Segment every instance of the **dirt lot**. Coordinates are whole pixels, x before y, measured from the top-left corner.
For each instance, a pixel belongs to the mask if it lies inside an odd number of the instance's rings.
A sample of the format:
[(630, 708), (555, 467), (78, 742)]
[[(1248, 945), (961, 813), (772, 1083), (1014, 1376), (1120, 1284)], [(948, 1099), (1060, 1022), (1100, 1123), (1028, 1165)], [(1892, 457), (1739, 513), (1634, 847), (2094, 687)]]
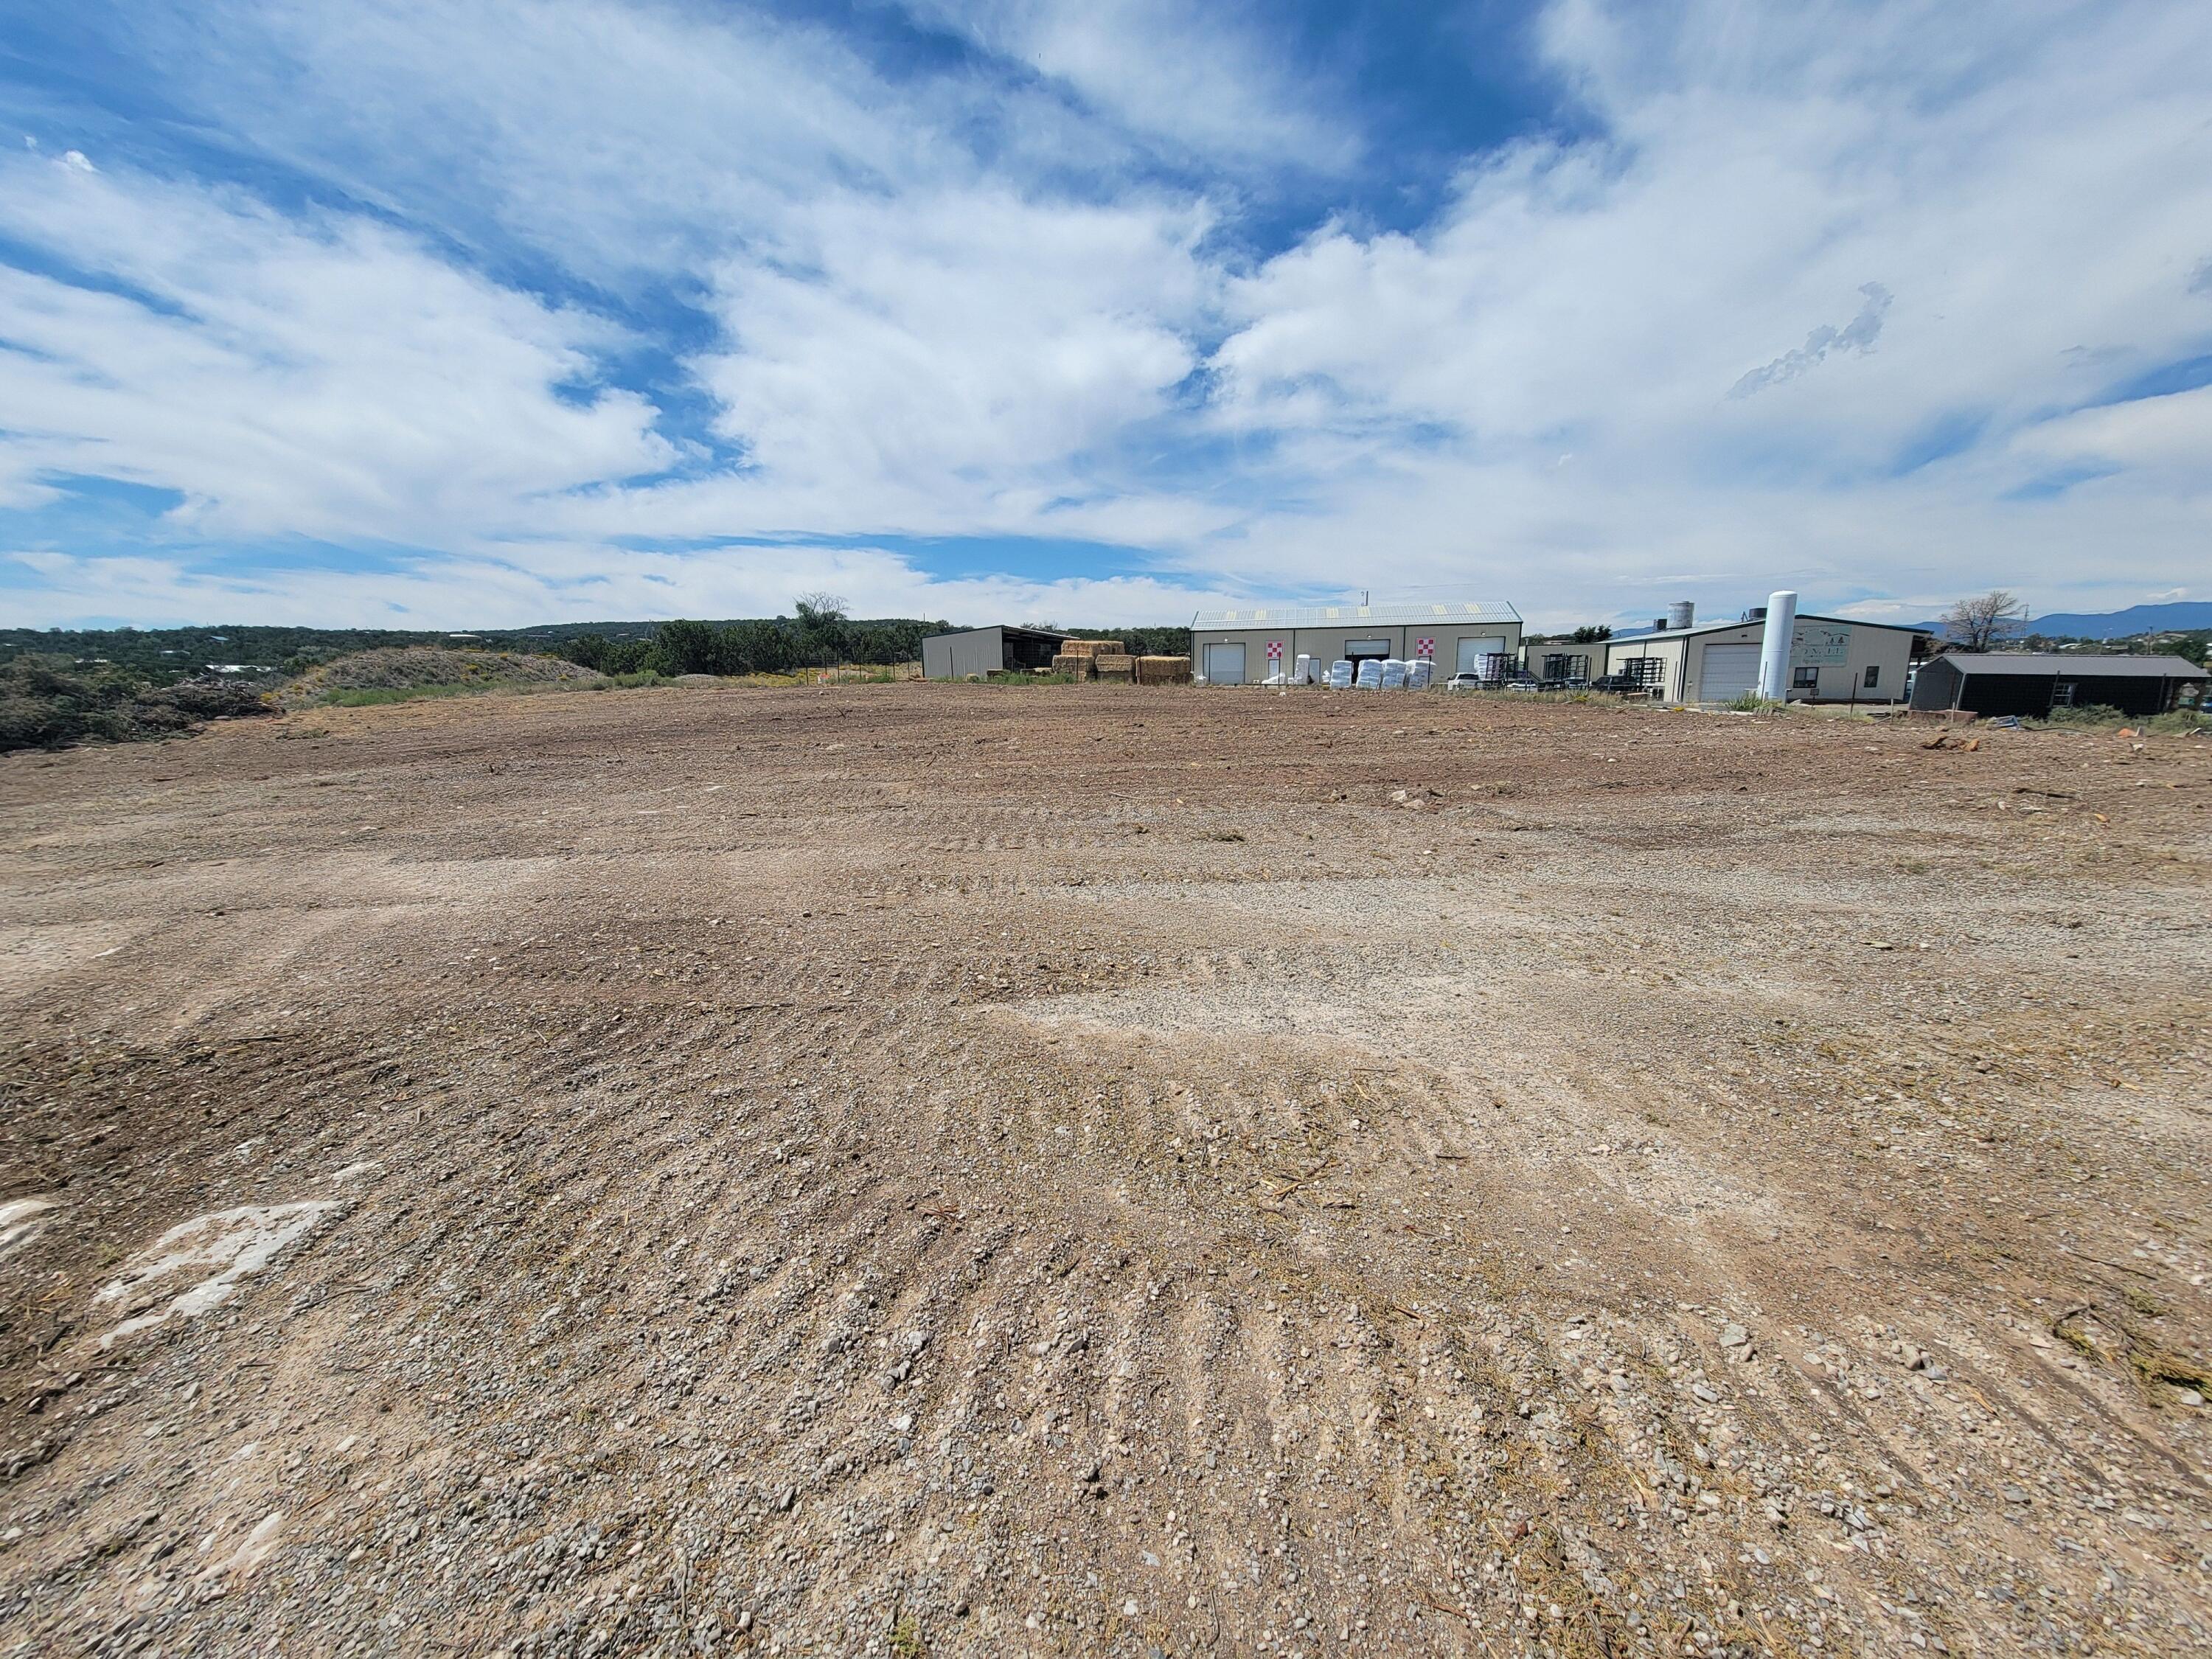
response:
[(2212, 1267), (2212, 744), (1998, 732), (1971, 752), (1873, 722), (1327, 694), (906, 686), (550, 695), (295, 714), (175, 743), (0, 762), (0, 1653), (1506, 1654), (2180, 1652), (2212, 1647), (2212, 1519), (2201, 1379)]

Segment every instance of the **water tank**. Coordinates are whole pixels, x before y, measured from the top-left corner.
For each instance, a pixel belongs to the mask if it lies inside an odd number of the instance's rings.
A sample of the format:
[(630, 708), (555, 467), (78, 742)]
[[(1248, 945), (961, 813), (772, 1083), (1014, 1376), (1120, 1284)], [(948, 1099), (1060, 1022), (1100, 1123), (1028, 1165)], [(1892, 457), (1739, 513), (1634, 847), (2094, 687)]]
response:
[(1666, 626), (1673, 630), (1692, 627), (1694, 616), (1694, 603), (1690, 601), (1677, 601), (1669, 605)]
[(1755, 623), (1763, 622), (1766, 615), (1767, 607), (1764, 605), (1748, 607), (1742, 614), (1741, 621), (1747, 623)]
[(1759, 690), (1761, 697), (1772, 702), (1782, 702), (1789, 691), (1797, 599), (1795, 591), (1778, 591), (1771, 595), (1764, 614)]

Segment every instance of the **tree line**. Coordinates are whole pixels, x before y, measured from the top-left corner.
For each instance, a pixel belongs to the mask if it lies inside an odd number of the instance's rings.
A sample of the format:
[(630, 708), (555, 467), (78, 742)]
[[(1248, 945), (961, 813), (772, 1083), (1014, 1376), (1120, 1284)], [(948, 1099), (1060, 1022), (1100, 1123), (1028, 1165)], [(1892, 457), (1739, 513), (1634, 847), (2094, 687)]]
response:
[[(159, 687), (200, 677), (211, 663), (236, 664), (289, 675), (362, 650), (424, 646), (527, 652), (557, 656), (610, 674), (782, 673), (843, 664), (879, 665), (918, 661), (924, 637), (956, 629), (945, 619), (853, 619), (843, 600), (832, 594), (811, 594), (795, 603), (793, 615), (755, 619), (566, 623), (459, 633), (426, 629), (338, 629), (222, 623), (167, 629), (0, 629), (0, 664), (40, 658), (48, 671), (73, 668), (105, 684)], [(1042, 623), (1036, 626), (1085, 637), (1116, 639), (1137, 654), (1188, 655), (1191, 647), (1188, 627), (1062, 629)]]
[(832, 595), (811, 595), (796, 601), (794, 616), (725, 623), (679, 619), (659, 623), (648, 637), (612, 638), (593, 631), (561, 643), (557, 653), (570, 661), (611, 675), (651, 672), (664, 675), (785, 673), (845, 664), (889, 665), (919, 659), (922, 638), (946, 629), (946, 623), (911, 619), (857, 621), (848, 617), (843, 602)]
[[(680, 619), (660, 623), (649, 636), (618, 638), (591, 631), (562, 641), (557, 653), (568, 660), (608, 674), (781, 674), (839, 665), (883, 665), (918, 661), (923, 638), (953, 630), (949, 623), (908, 619), (854, 620), (847, 617), (842, 601), (831, 595), (811, 595), (795, 603), (795, 616), (720, 623)], [(1188, 626), (1097, 630), (1083, 637), (1113, 638), (1139, 654), (1188, 655), (1191, 647)]]

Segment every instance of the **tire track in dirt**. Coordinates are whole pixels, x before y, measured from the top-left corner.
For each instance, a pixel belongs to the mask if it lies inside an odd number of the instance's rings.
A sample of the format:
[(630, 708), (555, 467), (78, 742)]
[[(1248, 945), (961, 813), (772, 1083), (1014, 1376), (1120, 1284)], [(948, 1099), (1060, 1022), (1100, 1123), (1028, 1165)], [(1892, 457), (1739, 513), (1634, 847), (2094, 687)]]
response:
[[(154, 787), (172, 756), (118, 750), (0, 773), (0, 890), (60, 927), (137, 930), (116, 957), (40, 957), (2, 988), (0, 1196), (57, 1195), (46, 1227), (0, 1266), (1, 1650), (399, 1650), (881, 1651), (902, 1629), (933, 1652), (1814, 1652), (2201, 1645), (2203, 1429), (2179, 1390), (2049, 1334), (2077, 1299), (2185, 1359), (2203, 1332), (2202, 1013), (2172, 971), (2203, 945), (2201, 820), (2199, 757), (2000, 744), (1964, 757), (1867, 726), (1714, 722), (1622, 711), (1159, 696), (1035, 701), (860, 688), (826, 696), (532, 698), (542, 708), (343, 712), (314, 743), (228, 732), (193, 749), (190, 799)], [(314, 1200), (343, 1210), (219, 1310), (101, 1357), (93, 1292), (165, 1228), (232, 1206)], [(2080, 811), (1998, 824), (1990, 801), (2016, 787), (2067, 790)]]

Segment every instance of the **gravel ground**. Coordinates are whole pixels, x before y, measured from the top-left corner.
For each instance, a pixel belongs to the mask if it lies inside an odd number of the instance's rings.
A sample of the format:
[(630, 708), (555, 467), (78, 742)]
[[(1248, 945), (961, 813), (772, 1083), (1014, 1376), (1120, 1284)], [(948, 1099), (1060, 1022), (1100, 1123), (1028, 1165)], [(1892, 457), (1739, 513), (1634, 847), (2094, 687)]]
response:
[(2212, 1507), (2205, 1489), (2212, 744), (2025, 731), (1930, 750), (1927, 726), (1413, 696), (909, 685), (562, 694), (297, 714), (179, 743), (0, 760), (0, 1653), (1600, 1654), (2173, 1653), (2212, 1649)]

